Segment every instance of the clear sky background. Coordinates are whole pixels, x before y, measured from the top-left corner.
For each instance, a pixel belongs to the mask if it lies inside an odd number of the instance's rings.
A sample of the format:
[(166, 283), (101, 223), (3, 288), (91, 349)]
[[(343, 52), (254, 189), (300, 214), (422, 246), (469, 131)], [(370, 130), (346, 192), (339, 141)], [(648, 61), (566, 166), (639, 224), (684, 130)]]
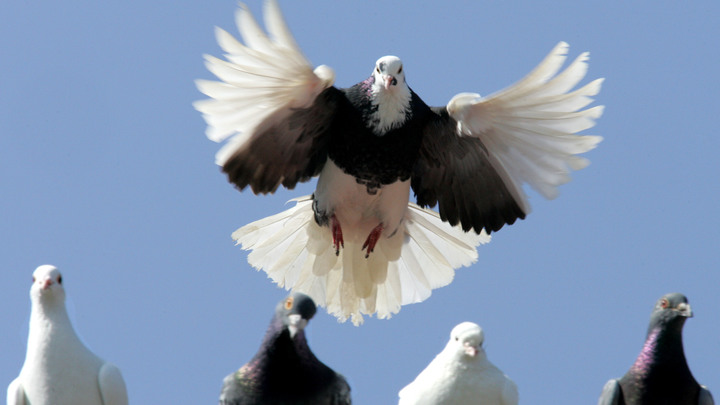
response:
[[(519, 384), (521, 404), (594, 404), (606, 380), (623, 375), (640, 351), (652, 306), (663, 293), (678, 291), (687, 295), (696, 314), (685, 326), (685, 351), (694, 375), (720, 398), (720, 213), (720, 175), (718, 123), (720, 3), (714, 1), (676, 2), (631, 2), (345, 1), (285, 1), (280, 4), (301, 48), (314, 64), (328, 64), (337, 71), (337, 85), (345, 88), (369, 76), (378, 57), (391, 53), (403, 58), (408, 83), (429, 105), (445, 105), (456, 92), (494, 93), (524, 76), (561, 40), (570, 43), (570, 58), (590, 50), (590, 68), (584, 84), (597, 77), (607, 78), (595, 104), (606, 105), (605, 114), (590, 132), (606, 139), (586, 156), (593, 164), (576, 173), (553, 202), (529, 190), (533, 211), (526, 219), (499, 231), (490, 244), (480, 247), (477, 264), (457, 271), (455, 281), (422, 303), (406, 306), (390, 320), (367, 319), (362, 327), (339, 323), (321, 308), (307, 329), (310, 346), (321, 360), (348, 377), (356, 404), (394, 404), (399, 390), (411, 381), (444, 346), (454, 325), (471, 320), (484, 327), (489, 358)], [(215, 404), (223, 377), (248, 361), (257, 349), (276, 304), (286, 293), (246, 263), (246, 253), (234, 245), (229, 234), (244, 224), (282, 211), (288, 199), (312, 192), (313, 182), (269, 197), (236, 192), (213, 162), (219, 146), (204, 136), (205, 123), (190, 103), (202, 97), (192, 81), (213, 76), (203, 67), (202, 53), (221, 55), (212, 31), (215, 25), (234, 33), (235, 1), (1, 1), (0, 8), (0, 264), (3, 280), (0, 290), (0, 382), (4, 388), (19, 372), (25, 355), (31, 274), (38, 264), (54, 264), (63, 272), (74, 326), (93, 350), (122, 369), (132, 404)], [(261, 12), (260, 0), (249, 3), (256, 16)]]

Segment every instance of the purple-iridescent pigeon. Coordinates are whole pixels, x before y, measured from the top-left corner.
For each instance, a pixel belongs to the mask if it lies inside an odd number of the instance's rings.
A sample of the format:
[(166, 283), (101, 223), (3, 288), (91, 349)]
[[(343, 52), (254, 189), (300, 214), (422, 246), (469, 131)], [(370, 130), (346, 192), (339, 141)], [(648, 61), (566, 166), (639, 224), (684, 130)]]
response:
[(305, 327), (316, 312), (316, 306), (310, 297), (300, 293), (293, 293), (279, 302), (260, 348), (254, 357), (237, 371), (224, 378), (219, 405), (351, 405), (350, 388), (344, 377), (331, 369), (317, 359), (308, 346), (304, 331)]
[(598, 405), (713, 405), (714, 401), (708, 389), (695, 380), (688, 366), (684, 353), (682, 338), (682, 332), (686, 319), (694, 315), (686, 297), (679, 293), (672, 293), (664, 296), (658, 300), (651, 315), (646, 339), (640, 354), (626, 374), (622, 378), (609, 380), (603, 389)]

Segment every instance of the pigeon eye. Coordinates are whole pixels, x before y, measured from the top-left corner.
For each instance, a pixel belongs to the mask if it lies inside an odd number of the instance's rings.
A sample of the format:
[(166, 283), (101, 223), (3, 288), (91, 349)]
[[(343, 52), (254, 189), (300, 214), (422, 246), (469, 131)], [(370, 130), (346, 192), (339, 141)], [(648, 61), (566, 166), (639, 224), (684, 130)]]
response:
[(375, 69), (377, 73), (380, 73), (380, 71), (379, 67), (375, 67), (377, 68)]
[(62, 276), (58, 276), (58, 284), (61, 284), (62, 282)]
[(286, 310), (290, 310), (293, 306), (294, 299), (292, 298), (294, 297), (290, 297), (286, 299), (284, 306)]
[(34, 275), (32, 278), (33, 283), (36, 282), (36, 278)]
[(398, 71), (398, 75), (399, 74), (402, 72), (403, 68), (401, 65)]
[(668, 300), (664, 298), (661, 301), (660, 306), (663, 308), (667, 308), (669, 304)]

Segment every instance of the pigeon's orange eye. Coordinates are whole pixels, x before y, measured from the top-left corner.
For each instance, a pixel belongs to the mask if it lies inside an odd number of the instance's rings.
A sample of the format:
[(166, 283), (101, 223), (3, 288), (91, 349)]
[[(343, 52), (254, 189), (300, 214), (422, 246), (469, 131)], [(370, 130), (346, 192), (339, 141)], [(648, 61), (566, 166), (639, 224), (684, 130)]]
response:
[(402, 67), (401, 65), (398, 71), (398, 74), (401, 73), (403, 68)]
[(380, 71), (379, 67), (376, 67), (376, 72), (379, 73), (380, 73)]
[(662, 299), (660, 304), (662, 308), (667, 308), (669, 304), (668, 300), (664, 298)]
[(288, 297), (284, 305), (285, 309), (289, 310), (293, 307), (293, 303), (294, 301), (293, 297)]

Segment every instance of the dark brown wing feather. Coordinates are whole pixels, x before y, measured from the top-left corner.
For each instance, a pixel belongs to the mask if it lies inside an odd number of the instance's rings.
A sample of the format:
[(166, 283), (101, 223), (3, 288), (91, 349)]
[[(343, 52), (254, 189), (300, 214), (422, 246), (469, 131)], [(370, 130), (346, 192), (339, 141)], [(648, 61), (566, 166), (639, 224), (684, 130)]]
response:
[(438, 203), (440, 217), (454, 226), (460, 223), (466, 232), (473, 228), (478, 234), (483, 228), (488, 233), (499, 230), (506, 224), (513, 224), (517, 218), (524, 219), (526, 214), (520, 207), (489, 160), (486, 149), (478, 138), (457, 135), (457, 122), (449, 116), (445, 108), (432, 108), (433, 113), (423, 131), (423, 138), (418, 159), (414, 169), (411, 184), (419, 205), (425, 207), (433, 207)]
[(331, 123), (338, 104), (338, 97), (346, 97), (337, 88), (331, 87), (319, 94), (311, 107), (305, 109), (281, 110), (270, 116), (256, 128), (251, 138), (224, 163), (222, 171), (226, 173), (230, 182), (234, 184), (241, 190), (249, 185), (255, 194), (273, 193), (280, 184), (289, 189), (293, 189), (297, 183), (307, 181), (320, 172), (327, 158), (327, 144), (329, 137)]

